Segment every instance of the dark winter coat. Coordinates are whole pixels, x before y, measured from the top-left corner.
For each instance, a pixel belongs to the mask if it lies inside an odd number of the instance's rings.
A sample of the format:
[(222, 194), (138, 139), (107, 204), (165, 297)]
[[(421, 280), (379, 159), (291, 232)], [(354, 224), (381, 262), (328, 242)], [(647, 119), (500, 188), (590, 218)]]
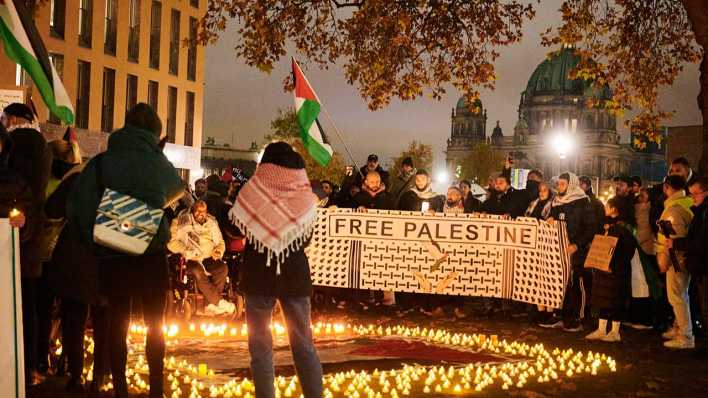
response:
[(25, 214), (25, 218), (32, 217), (32, 202), (33, 196), (30, 186), (25, 179), (23, 175), (14, 170), (9, 169), (9, 164), (12, 147), (12, 142), (10, 136), (4, 133), (0, 133), (0, 138), (3, 150), (0, 154), (0, 218), (7, 218), (12, 209), (16, 209), (21, 211)]
[(588, 196), (590, 199), (590, 203), (592, 210), (595, 222), (597, 229), (596, 233), (604, 233), (604, 229), (605, 211), (604, 204), (592, 193), (588, 194)]
[(384, 191), (378, 192), (374, 197), (365, 190), (361, 190), (353, 199), (352, 204), (353, 204), (352, 208), (356, 208), (363, 207), (369, 209), (375, 209), (388, 210), (393, 209), (393, 201), (391, 196), (388, 192)]
[(470, 213), (479, 212), (481, 208), (483, 203), (480, 200), (473, 196), (471, 192), (470, 192), (464, 200), (464, 208), (465, 213)]
[[(92, 247), (99, 263), (99, 289), (104, 295), (123, 296), (133, 296), (150, 292), (158, 292), (169, 287), (167, 264), (165, 259), (166, 245), (170, 238), (169, 226), (164, 217), (157, 233), (144, 255), (138, 256), (128, 256), (93, 244), (93, 227), (101, 194), (96, 179), (96, 157), (85, 166), (69, 199), (67, 210), (68, 225), (72, 225), (73, 231), (78, 231), (80, 243)], [(110, 135), (107, 151), (100, 156), (103, 173), (103, 182), (106, 187), (134, 197), (156, 208), (164, 208), (184, 193), (184, 185), (173, 165), (169, 162), (158, 145), (158, 137), (152, 132), (130, 126), (126, 126)]]
[(598, 229), (589, 198), (585, 197), (562, 205), (552, 207), (550, 217), (556, 220), (566, 222), (566, 227), (570, 243), (575, 245), (579, 248), (572, 256), (571, 260), (572, 264), (575, 269), (582, 269), (591, 243)]
[[(359, 187), (362, 187), (365, 178), (368, 173), (368, 169), (367, 166), (363, 166), (359, 169), (361, 173), (356, 173), (354, 177), (354, 184)], [(387, 191), (392, 187), (389, 184), (389, 173), (386, 171), (379, 165), (375, 171), (378, 172), (381, 178), (381, 182), (384, 184)]]
[(29, 128), (19, 128), (9, 133), (14, 145), (9, 158), (9, 169), (20, 175), (29, 186), (32, 195), (32, 199), (25, 214), (26, 224), (22, 231), (21, 241), (21, 269), (22, 277), (39, 278), (42, 272), (42, 265), (39, 234), (44, 222), (43, 204), (44, 206), (46, 188), (50, 177), (52, 161), (52, 155), (44, 138), (39, 131)]
[(398, 210), (413, 211), (421, 211), (423, 202), (429, 202), (429, 209), (438, 212), (442, 212), (443, 210), (445, 200), (445, 196), (439, 195), (433, 197), (429, 199), (421, 199), (414, 191), (410, 190), (403, 194), (398, 204)]
[[(545, 206), (549, 204), (553, 200), (553, 196), (551, 196), (545, 200), (538, 200), (535, 205), (531, 211), (527, 216), (541, 220), (544, 220), (548, 217), (544, 217), (543, 212)], [(532, 205), (530, 203), (529, 207)], [(550, 217), (550, 212), (549, 215)]]
[(246, 295), (253, 295), (275, 297), (297, 297), (310, 296), (312, 292), (312, 283), (308, 259), (304, 252), (304, 247), (291, 253), (280, 266), (281, 274), (276, 276), (276, 261), (272, 261), (270, 266), (266, 266), (266, 253), (259, 253), (252, 244), (246, 244), (243, 263), (239, 268), (240, 288)]
[(530, 202), (527, 195), (510, 187), (505, 193), (495, 192), (489, 199), (482, 204), (481, 211), (489, 214), (498, 215), (503, 215), (508, 214), (513, 218), (523, 216)]
[(604, 319), (621, 320), (631, 298), (631, 261), (636, 249), (636, 242), (630, 229), (626, 224), (618, 222), (611, 225), (607, 235), (619, 238), (610, 264), (610, 273), (595, 269), (592, 270), (591, 310), (597, 316)]
[(677, 238), (673, 240), (673, 245), (674, 249), (684, 252), (686, 257), (686, 268), (694, 275), (704, 275), (708, 274), (708, 251), (706, 247), (708, 244), (708, 202), (704, 201), (700, 206), (692, 207), (694, 215), (688, 231), (688, 235), (684, 238)]
[(399, 208), (399, 202), (404, 194), (412, 189), (415, 185), (415, 177), (416, 173), (415, 168), (411, 174), (407, 176), (401, 173), (397, 176), (391, 181), (391, 187), (387, 187), (387, 189), (392, 196), (394, 202), (393, 205), (395, 208)]

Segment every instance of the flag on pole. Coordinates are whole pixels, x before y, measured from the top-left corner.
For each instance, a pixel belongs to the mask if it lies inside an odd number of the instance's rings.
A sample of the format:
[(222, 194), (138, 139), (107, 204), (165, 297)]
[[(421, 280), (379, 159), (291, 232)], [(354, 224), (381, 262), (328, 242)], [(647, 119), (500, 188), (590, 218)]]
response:
[(0, 0), (0, 38), (3, 42), (5, 54), (13, 61), (21, 66), (31, 77), (50, 112), (68, 124), (72, 124), (74, 120), (74, 111), (63, 84), (49, 58), (48, 53), (33, 21), (33, 17), (25, 5), (23, 0)]
[(333, 150), (319, 122), (318, 117), (321, 109), (320, 102), (312, 87), (305, 76), (294, 58), (292, 60), (292, 69), (295, 87), (294, 91), (295, 109), (297, 121), (300, 128), (300, 136), (307, 151), (321, 166), (326, 166), (332, 158)]

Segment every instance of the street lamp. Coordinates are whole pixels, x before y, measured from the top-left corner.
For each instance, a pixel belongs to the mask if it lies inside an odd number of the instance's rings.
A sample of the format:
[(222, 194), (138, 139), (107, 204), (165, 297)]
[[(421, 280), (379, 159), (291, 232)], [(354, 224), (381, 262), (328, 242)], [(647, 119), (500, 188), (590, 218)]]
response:
[(565, 159), (569, 153), (573, 151), (575, 146), (575, 142), (568, 131), (559, 131), (551, 136), (550, 141), (550, 145), (553, 149), (558, 155), (560, 159)]
[(450, 178), (449, 174), (447, 170), (441, 170), (436, 173), (436, 180), (439, 184), (446, 185), (449, 183)]

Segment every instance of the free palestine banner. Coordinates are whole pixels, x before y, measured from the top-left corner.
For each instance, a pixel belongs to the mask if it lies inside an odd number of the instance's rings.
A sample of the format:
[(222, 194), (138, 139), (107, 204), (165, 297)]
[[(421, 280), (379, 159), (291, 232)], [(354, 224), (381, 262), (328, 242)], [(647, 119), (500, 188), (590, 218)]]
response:
[(550, 224), (530, 218), (522, 218), (513, 221), (494, 216), (373, 210), (360, 212), (349, 209), (319, 209), (318, 220), (312, 240), (306, 251), (310, 264), (314, 285), (334, 287), (503, 298), (555, 308), (562, 306), (566, 282), (570, 272), (570, 261), (566, 252), (567, 236), (564, 223)]

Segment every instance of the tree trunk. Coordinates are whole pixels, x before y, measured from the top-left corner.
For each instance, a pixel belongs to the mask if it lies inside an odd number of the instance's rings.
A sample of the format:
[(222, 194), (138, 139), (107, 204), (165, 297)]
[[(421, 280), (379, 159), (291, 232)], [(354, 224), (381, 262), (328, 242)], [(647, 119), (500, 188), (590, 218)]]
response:
[(708, 51), (708, 3), (704, 0), (681, 0), (686, 10), (697, 42), (703, 49), (703, 58), (700, 65), (700, 91), (697, 100), (698, 106), (702, 114), (703, 123), (702, 146), (702, 155), (700, 160), (698, 169), (701, 174), (708, 174), (708, 59), (705, 52)]

